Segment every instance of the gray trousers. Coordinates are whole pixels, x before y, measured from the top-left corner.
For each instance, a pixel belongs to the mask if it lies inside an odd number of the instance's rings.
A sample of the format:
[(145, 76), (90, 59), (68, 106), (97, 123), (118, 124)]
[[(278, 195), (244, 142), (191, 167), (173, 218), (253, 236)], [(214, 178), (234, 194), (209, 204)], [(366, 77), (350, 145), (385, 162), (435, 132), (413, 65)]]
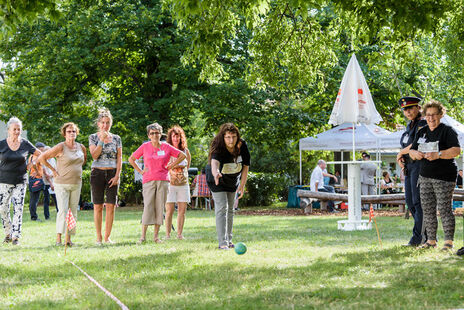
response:
[(235, 198), (235, 192), (213, 192), (212, 194), (214, 201), (216, 221), (216, 225), (217, 235), (219, 246), (228, 246), (232, 239), (232, 232), (234, 211), (233, 209)]
[(445, 240), (453, 240), (455, 231), (455, 219), (452, 208), (452, 200), (455, 186), (455, 182), (449, 182), (420, 176), (419, 179), (421, 204), (423, 210), (424, 222), (427, 233), (428, 240), (436, 240), (438, 222), (437, 217), (437, 207), (441, 217), (445, 236)]
[[(376, 193), (376, 189), (375, 185), (365, 184), (361, 184), (361, 194), (364, 195), (375, 195)], [(369, 208), (369, 204), (364, 204), (363, 207), (368, 209)]]

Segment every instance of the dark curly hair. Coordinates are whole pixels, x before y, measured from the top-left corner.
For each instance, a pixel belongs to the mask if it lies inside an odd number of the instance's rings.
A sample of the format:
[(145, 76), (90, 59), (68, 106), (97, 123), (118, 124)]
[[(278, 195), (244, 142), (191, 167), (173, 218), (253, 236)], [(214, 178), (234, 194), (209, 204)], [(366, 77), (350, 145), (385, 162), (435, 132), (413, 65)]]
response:
[(223, 154), (228, 152), (226, 145), (224, 141), (224, 135), (228, 132), (237, 134), (237, 141), (232, 154), (236, 159), (239, 156), (240, 152), (241, 139), (239, 131), (237, 127), (232, 123), (224, 123), (220, 128), (218, 132), (211, 142), (210, 150), (208, 160), (210, 163), (211, 161), (212, 154), (216, 153)]
[(172, 145), (172, 134), (174, 134), (179, 135), (180, 139), (179, 146), (179, 150), (184, 151), (187, 149), (187, 141), (186, 136), (184, 131), (179, 125), (175, 125), (169, 129), (167, 134), (167, 138), (166, 142)]

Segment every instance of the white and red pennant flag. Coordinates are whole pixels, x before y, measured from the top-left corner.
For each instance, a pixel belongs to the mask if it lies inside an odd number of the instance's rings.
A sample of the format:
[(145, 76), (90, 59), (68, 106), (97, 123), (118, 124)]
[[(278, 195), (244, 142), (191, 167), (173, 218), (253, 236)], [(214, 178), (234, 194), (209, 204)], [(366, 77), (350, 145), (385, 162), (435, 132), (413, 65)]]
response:
[(369, 224), (372, 220), (372, 218), (373, 220), (375, 216), (374, 211), (372, 203), (370, 206), (369, 219)]
[(76, 227), (76, 221), (71, 211), (71, 209), (68, 209), (68, 212), (66, 218), (67, 226), (69, 231), (70, 231)]

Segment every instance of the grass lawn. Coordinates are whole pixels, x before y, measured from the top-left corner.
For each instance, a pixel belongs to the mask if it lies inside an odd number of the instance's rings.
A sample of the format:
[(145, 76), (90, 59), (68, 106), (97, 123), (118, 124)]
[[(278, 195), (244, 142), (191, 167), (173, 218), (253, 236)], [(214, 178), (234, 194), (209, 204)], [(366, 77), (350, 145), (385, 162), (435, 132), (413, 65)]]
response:
[[(117, 212), (112, 238), (117, 244), (100, 247), (96, 246), (92, 211), (79, 211), (78, 233), (73, 240), (77, 245), (67, 251), (66, 259), (74, 262), (109, 290), (131, 309), (172, 309), (177, 308), (200, 309), (300, 309), (444, 309), (464, 307), (464, 265), (461, 257), (436, 250), (417, 250), (401, 247), (408, 239), (413, 222), (400, 217), (381, 217), (377, 219), (383, 242), (383, 250), (379, 247), (375, 230), (351, 232), (338, 231), (336, 222), (347, 216), (235, 216), (234, 240), (246, 242), (249, 251), (240, 257), (232, 251), (218, 251), (216, 242), (214, 212), (188, 211), (185, 230), (186, 241), (169, 240), (162, 244), (148, 243), (136, 246), (140, 233), (141, 208), (119, 208)], [(0, 309), (118, 309), (117, 304), (112, 301), (73, 266), (65, 260), (63, 247), (55, 247), (54, 221), (38, 223), (29, 221), (29, 214), (24, 213), (23, 236), (20, 246), (0, 245)], [(457, 219), (456, 246), (462, 247), (462, 217)], [(443, 234), (440, 229), (439, 236), (442, 245)], [(150, 238), (154, 231), (149, 227)]]

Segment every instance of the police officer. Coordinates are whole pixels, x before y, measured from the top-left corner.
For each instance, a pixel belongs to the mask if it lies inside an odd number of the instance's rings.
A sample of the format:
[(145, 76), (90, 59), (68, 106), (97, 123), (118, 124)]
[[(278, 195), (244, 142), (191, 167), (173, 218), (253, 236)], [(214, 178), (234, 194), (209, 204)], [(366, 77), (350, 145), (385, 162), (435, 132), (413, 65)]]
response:
[(405, 131), (400, 139), (401, 149), (397, 156), (397, 161), (402, 169), (405, 176), (405, 195), (406, 203), (414, 219), (413, 235), (410, 240), (405, 246), (410, 246), (415, 247), (426, 241), (423, 223), (423, 213), (420, 200), (419, 188), (417, 184), (420, 168), (419, 161), (413, 161), (408, 154), (412, 143), (419, 129), (427, 125), (426, 121), (422, 118), (419, 103), (422, 99), (415, 97), (403, 97), (399, 100), (399, 104), (403, 111), (404, 116), (409, 120)]

